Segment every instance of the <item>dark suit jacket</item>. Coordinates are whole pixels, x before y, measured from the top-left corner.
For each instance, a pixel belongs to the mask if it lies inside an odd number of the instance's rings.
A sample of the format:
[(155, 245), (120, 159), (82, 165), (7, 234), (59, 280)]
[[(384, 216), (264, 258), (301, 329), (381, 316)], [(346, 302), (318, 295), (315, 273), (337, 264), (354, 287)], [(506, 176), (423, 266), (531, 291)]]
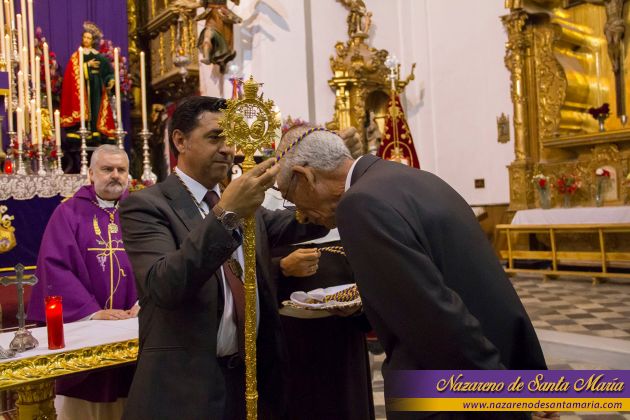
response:
[[(139, 315), (140, 350), (136, 372), (127, 403), (124, 419), (221, 419), (225, 400), (224, 380), (216, 358), (216, 337), (223, 305), (219, 268), (240, 244), (237, 237), (229, 233), (212, 214), (203, 219), (191, 197), (177, 178), (172, 174), (162, 183), (131, 195), (121, 206), (121, 221), (125, 246), (133, 266), (141, 308)], [(286, 351), (281, 335), (275, 300), (268, 289), (269, 245), (286, 244), (321, 236), (328, 231), (320, 227), (299, 225), (289, 211), (271, 212), (261, 208), (256, 214), (257, 231), (256, 244), (260, 308), (260, 322), (258, 334), (258, 387), (261, 398), (279, 415), (285, 409), (283, 366)]]
[(518, 297), (468, 205), (463, 198), (441, 179), (429, 173), (367, 155), (361, 158), (354, 169), (350, 188), (342, 197), (337, 210), (337, 220), (342, 242), (354, 272), (367, 316), (386, 352), (387, 358), (383, 368), (385, 377), (388, 369), (547, 369), (535, 331)]

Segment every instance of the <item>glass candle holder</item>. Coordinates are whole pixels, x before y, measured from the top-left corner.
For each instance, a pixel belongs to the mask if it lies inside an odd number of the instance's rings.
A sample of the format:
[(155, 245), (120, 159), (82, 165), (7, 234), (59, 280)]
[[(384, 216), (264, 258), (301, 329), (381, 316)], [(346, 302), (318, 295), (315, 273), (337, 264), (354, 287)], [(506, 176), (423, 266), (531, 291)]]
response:
[(51, 350), (64, 348), (65, 346), (63, 324), (62, 296), (47, 296), (45, 299), (45, 310), (47, 327), (48, 341), (48, 346)]

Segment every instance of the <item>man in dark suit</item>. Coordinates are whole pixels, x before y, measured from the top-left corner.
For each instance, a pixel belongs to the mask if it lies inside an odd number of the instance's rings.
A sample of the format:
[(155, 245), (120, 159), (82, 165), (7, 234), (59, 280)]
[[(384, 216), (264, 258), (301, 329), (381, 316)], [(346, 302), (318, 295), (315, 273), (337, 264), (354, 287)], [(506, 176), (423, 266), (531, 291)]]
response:
[(241, 219), (255, 214), (257, 227), (256, 243), (258, 290), (258, 315), (257, 326), (259, 410), (261, 418), (283, 418), (286, 406), (282, 365), (285, 355), (274, 298), (269, 292), (269, 247), (321, 236), (328, 231), (318, 226), (299, 225), (290, 211), (270, 212), (259, 208), (265, 190), (273, 184), (278, 167), (270, 169), (272, 162), (264, 162), (231, 183), (222, 193), (217, 184), (225, 178), (233, 160), (234, 148), (227, 146), (218, 124), (225, 106), (225, 100), (206, 97), (192, 97), (183, 101), (175, 111), (169, 129), (172, 148), (178, 159), (177, 169), (162, 183), (134, 194), (121, 206), (122, 236), (135, 273), (140, 304), (139, 325), (140, 349), (136, 371), (124, 415), (125, 419), (197, 419), (204, 418), (237, 420), (245, 418), (243, 345), (244, 303), (240, 269), (243, 262), (242, 241), (238, 226)]
[(436, 175), (369, 155), (353, 160), (339, 136), (325, 130), (313, 131), (306, 127), (297, 127), (285, 135), (278, 149), (282, 151), (289, 145), (295, 144), (281, 160), (277, 183), (285, 198), (294, 203), (307, 219), (330, 228), (338, 226), (342, 243), (355, 276), (363, 303), (363, 308), (387, 354), (383, 369), (387, 396), (387, 371), (392, 370), (453, 369), (547, 369), (533, 326), (466, 201)]

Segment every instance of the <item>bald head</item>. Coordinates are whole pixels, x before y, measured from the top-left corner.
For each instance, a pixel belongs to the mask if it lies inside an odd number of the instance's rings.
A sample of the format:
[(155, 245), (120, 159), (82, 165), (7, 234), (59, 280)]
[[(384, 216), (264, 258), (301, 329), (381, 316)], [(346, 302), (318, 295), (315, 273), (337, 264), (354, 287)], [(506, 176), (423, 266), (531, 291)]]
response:
[(129, 168), (129, 160), (125, 151), (114, 145), (100, 145), (93, 153), (91, 157), (89, 171), (90, 179), (94, 186), (97, 195), (102, 199), (112, 201), (118, 200), (128, 186)]

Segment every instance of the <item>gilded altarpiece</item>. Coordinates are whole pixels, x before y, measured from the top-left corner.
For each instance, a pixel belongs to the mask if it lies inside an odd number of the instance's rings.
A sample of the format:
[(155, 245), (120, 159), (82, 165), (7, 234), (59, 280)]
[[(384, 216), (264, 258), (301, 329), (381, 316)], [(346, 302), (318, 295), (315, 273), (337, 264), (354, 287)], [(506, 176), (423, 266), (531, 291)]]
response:
[[(515, 159), (509, 167), (510, 181), (510, 210), (516, 210), (539, 207), (532, 176), (540, 172), (549, 177), (552, 183), (562, 174), (576, 174), (583, 184), (573, 199), (575, 205), (592, 206), (596, 182), (595, 170), (600, 167), (610, 168), (615, 175), (604, 205), (617, 205), (628, 202), (629, 194), (626, 178), (629, 172), (630, 142), (630, 129), (620, 115), (626, 113), (630, 80), (625, 70), (618, 73), (623, 81), (616, 81), (608, 46), (606, 24), (609, 18), (605, 3), (609, 1), (523, 0), (506, 0), (509, 13), (501, 18), (507, 35), (505, 64), (510, 72), (513, 113)], [(605, 103), (610, 104), (610, 114), (601, 132), (597, 121), (589, 114), (589, 109), (598, 107)], [(625, 55), (630, 38), (626, 36), (621, 47), (621, 69), (628, 69), (628, 59)], [(626, 3), (622, 15), (627, 29), (629, 21)], [(622, 106), (617, 106), (617, 96), (621, 98)], [(560, 200), (554, 196), (557, 206)]]
[(151, 95), (159, 102), (165, 102), (180, 99), (198, 91), (199, 69), (198, 54), (196, 44), (197, 34), (196, 11), (199, 6), (198, 2), (193, 0), (150, 0), (146, 1), (128, 0), (129, 5), (128, 9), (133, 9), (134, 13), (130, 15), (130, 37), (136, 46), (148, 52), (149, 60), (147, 64), (149, 85), (152, 89)]

